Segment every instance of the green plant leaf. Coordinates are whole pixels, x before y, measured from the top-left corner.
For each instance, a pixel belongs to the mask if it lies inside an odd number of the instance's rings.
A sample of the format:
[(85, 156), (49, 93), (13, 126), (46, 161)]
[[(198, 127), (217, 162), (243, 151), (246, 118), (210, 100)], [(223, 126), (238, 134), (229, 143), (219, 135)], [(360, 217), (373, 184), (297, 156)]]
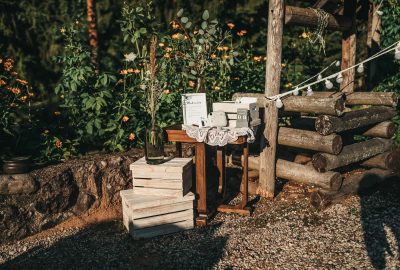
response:
[(206, 29), (208, 24), (206, 23), (208, 22), (204, 21), (201, 23), (201, 28), (205, 30)]
[(182, 9), (181, 9), (177, 12), (177, 16), (180, 17), (183, 15), (184, 10)]
[(182, 23), (187, 23), (188, 22), (188, 18), (186, 17), (182, 17), (181, 20)]
[(185, 28), (189, 29), (192, 25), (193, 24), (189, 21), (190, 22), (186, 23)]
[(208, 20), (209, 18), (209, 14), (208, 10), (205, 10), (202, 15), (202, 19), (204, 20)]

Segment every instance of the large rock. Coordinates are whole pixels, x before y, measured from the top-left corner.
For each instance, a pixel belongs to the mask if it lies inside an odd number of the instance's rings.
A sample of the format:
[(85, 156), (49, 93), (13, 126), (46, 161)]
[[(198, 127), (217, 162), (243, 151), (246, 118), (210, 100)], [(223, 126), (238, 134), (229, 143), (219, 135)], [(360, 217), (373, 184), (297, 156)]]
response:
[(130, 164), (142, 156), (142, 150), (133, 150), (120, 154), (107, 154), (86, 156), (80, 159), (72, 160), (39, 169), (25, 175), (0, 175), (0, 244), (13, 240), (19, 239), (51, 227), (67, 219), (72, 216), (79, 215), (98, 209), (120, 204), (119, 191), (132, 187), (132, 178), (129, 169)]

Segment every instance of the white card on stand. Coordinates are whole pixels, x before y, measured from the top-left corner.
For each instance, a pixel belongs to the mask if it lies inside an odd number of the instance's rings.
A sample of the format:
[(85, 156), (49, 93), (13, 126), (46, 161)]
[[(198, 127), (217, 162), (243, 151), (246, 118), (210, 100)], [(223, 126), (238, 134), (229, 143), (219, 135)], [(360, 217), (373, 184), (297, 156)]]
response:
[(203, 122), (207, 120), (207, 108), (206, 93), (189, 93), (187, 94), (182, 94), (183, 117), (184, 125), (197, 125), (201, 127), (203, 126)]

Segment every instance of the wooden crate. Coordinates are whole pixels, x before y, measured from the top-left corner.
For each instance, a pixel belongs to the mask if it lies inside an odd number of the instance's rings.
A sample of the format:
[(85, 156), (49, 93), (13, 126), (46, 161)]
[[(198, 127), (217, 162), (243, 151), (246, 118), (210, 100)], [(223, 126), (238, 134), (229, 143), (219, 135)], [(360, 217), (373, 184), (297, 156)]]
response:
[(130, 165), (132, 171), (133, 179), (133, 189), (135, 194), (142, 195), (171, 196), (183, 197), (189, 192), (192, 186), (192, 166), (193, 162), (191, 158), (175, 158), (165, 163), (158, 165), (150, 165), (146, 164), (145, 159), (143, 158)]
[(146, 238), (171, 233), (193, 228), (194, 226), (194, 217), (193, 202), (195, 198), (192, 192), (181, 198), (173, 197), (157, 196), (141, 195), (135, 194), (133, 190), (126, 190), (120, 192), (122, 200), (123, 216), (123, 223), (126, 228), (135, 239)]

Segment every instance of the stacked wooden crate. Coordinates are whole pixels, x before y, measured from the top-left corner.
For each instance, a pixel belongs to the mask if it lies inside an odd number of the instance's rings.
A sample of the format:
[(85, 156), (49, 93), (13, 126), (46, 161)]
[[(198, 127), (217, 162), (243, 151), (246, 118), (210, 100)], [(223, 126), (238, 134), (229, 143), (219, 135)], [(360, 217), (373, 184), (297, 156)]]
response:
[(228, 127), (236, 127), (237, 117), (238, 119), (237, 114), (238, 109), (247, 109), (249, 112), (250, 119), (249, 120), (249, 127), (253, 127), (257, 126), (261, 124), (261, 120), (259, 116), (259, 109), (256, 104), (255, 102), (247, 103), (240, 103), (228, 101), (224, 101), (226, 102), (219, 102), (213, 103), (213, 111), (222, 111), (226, 113), (228, 122)]
[(195, 197), (190, 191), (192, 183), (192, 158), (175, 158), (169, 161), (159, 165), (148, 165), (143, 157), (130, 166), (133, 178), (133, 189), (121, 191), (123, 218), (123, 223), (134, 239), (147, 238), (194, 228), (194, 220), (193, 205)]

